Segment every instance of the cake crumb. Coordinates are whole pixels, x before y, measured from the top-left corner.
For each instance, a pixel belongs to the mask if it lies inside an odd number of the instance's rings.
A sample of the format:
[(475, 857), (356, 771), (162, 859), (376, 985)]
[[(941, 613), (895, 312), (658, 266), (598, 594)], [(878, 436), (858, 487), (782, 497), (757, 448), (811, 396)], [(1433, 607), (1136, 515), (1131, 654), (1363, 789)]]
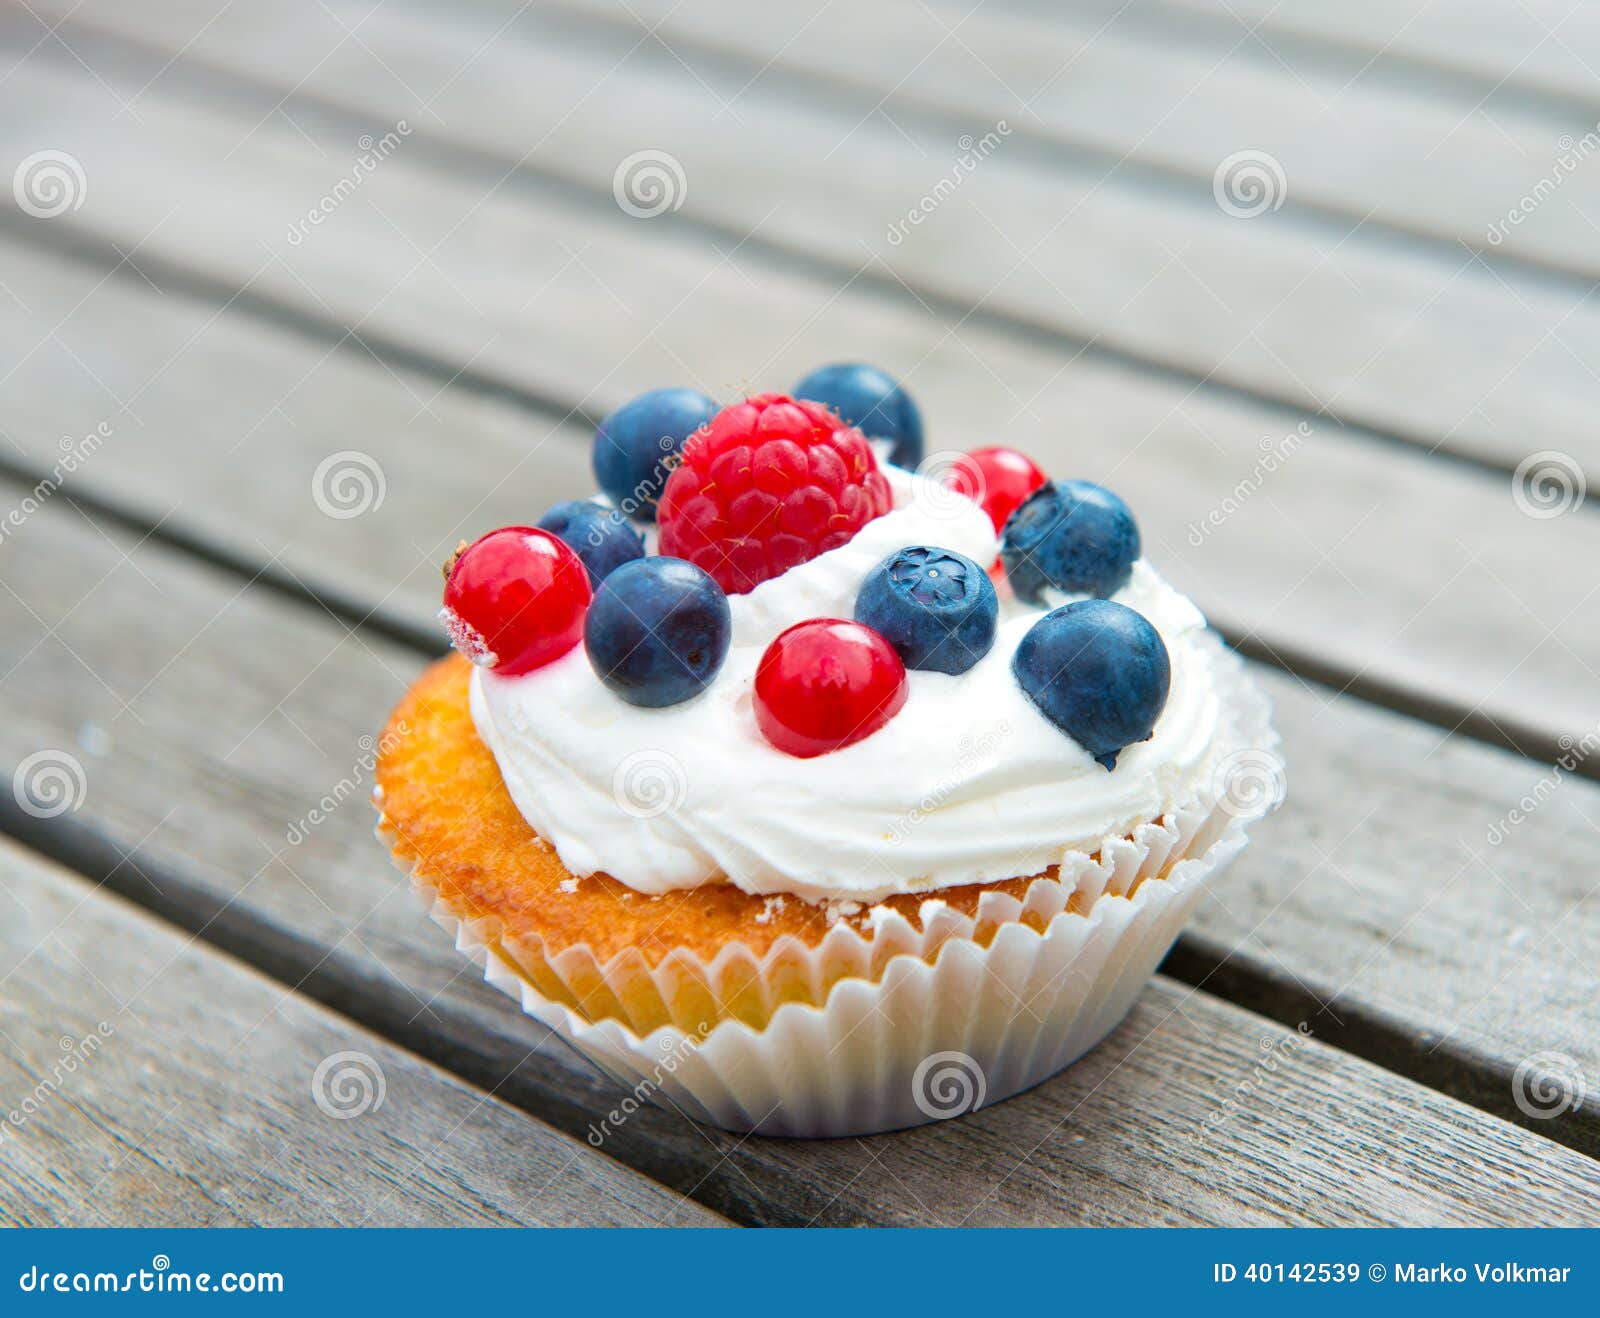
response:
[(831, 928), (841, 919), (858, 915), (862, 909), (861, 903), (848, 899), (832, 900), (828, 904), (825, 917), (827, 925)]
[(785, 905), (784, 898), (780, 895), (766, 897), (761, 911), (754, 916), (754, 921), (759, 924), (766, 924), (770, 923), (774, 915), (779, 914), (783, 911)]
[(571, 894), (576, 893), (578, 888), (578, 880), (575, 878), (569, 878), (559, 883), (559, 890), (564, 893)]

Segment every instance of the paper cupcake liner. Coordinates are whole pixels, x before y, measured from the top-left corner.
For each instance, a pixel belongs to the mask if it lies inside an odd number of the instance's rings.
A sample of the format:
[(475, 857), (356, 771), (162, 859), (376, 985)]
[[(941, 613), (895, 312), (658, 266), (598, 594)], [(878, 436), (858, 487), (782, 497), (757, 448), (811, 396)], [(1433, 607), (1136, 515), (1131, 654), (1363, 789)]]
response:
[[(1036, 881), (1022, 900), (1002, 893), (985, 893), (975, 918), (925, 903), (920, 927), (883, 907), (873, 913), (866, 936), (841, 919), (816, 946), (782, 938), (763, 956), (736, 942), (707, 963), (681, 948), (652, 968), (637, 954), (600, 965), (587, 948), (571, 948), (534, 964), (502, 945), (497, 920), (461, 919), (440, 896), (420, 863), (404, 864), (433, 917), (487, 977), (639, 1100), (668, 1104), (694, 1120), (733, 1131), (790, 1136), (843, 1136), (915, 1126), (989, 1105), (1040, 1083), (1091, 1049), (1122, 1020), (1182, 928), (1210, 877), (1244, 848), (1246, 826), (1279, 803), (1281, 773), (1255, 777), (1243, 798), (1219, 780), (1157, 821), (1107, 843), (1097, 856), (1068, 856), (1057, 879)], [(1230, 653), (1218, 665), (1229, 760), (1276, 767), (1268, 704)], [(666, 1022), (646, 1030), (571, 1003), (638, 1002), (641, 991)], [(736, 996), (758, 1023), (716, 1012)]]

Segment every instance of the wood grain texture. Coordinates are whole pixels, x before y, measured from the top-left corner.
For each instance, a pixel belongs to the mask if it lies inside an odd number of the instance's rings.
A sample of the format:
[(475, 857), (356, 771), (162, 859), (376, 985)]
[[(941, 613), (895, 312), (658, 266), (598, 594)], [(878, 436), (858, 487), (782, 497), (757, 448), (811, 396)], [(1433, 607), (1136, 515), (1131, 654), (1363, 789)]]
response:
[[(618, 1097), (461, 964), (445, 938), (427, 925), (369, 836), (363, 743), (415, 661), (412, 656), (157, 544), (89, 525), (62, 497), (35, 511), (6, 545), (9, 590), (0, 594), (0, 663), (7, 671), (0, 768), (45, 748), (74, 754), (87, 786), (76, 809), (44, 822), (0, 800), (6, 824), (111, 884), (412, 1048), (581, 1135)], [(1154, 988), (1122, 1031), (1083, 1065), (1025, 1097), (955, 1125), (871, 1141), (743, 1141), (691, 1129), (669, 1114), (641, 1111), (609, 1136), (604, 1149), (745, 1221), (922, 1222), (1554, 1221), (1584, 1219), (1593, 1208), (1594, 1163), (1397, 1077), (1282, 1027), (1166, 981)], [(307, 812), (325, 795), (337, 798), (318, 823)], [(1262, 1072), (1262, 1056), (1287, 1060)]]
[[(1091, 152), (1104, 170), (1149, 166), (1209, 188), (1218, 162), (1240, 150), (1264, 151), (1281, 165), (1289, 181), (1288, 201), (1337, 216), (1346, 231), (1371, 223), (1480, 250), (1501, 250), (1592, 278), (1600, 267), (1583, 235), (1600, 187), (1584, 182), (1568, 207), (1526, 221), (1492, 245), (1485, 232), (1521, 194), (1516, 180), (1551, 163), (1562, 133), (1574, 139), (1596, 127), (1589, 109), (1498, 93), (1497, 79), (1474, 87), (1394, 75), (1366, 53), (1344, 53), (1330, 46), (1280, 57), (1248, 38), (1248, 25), (1216, 26), (1177, 22), (1171, 9), (1139, 3), (1086, 11), (1029, 0), (1006, 0), (974, 7), (955, 0), (871, 0), (843, 14), (822, 3), (774, 7), (736, 22), (734, 0), (674, 8), (670, 0), (592, 4), (579, 0), (544, 0), (543, 6), (591, 23), (599, 13), (634, 38), (647, 33), (691, 61), (698, 50), (733, 55), (756, 69), (807, 69), (859, 89), (892, 118), (902, 109), (992, 118), (1009, 114), (1017, 130), (1064, 149)], [(1573, 63), (1600, 54), (1586, 23), (1573, 28)], [(1527, 55), (1560, 39), (1547, 30), (1521, 42)], [(1538, 15), (1524, 11), (1523, 34), (1541, 27)], [(500, 15), (515, 12), (513, 0), (497, 0)]]
[(0, 1089), (0, 1161), (7, 1187), (0, 1216), (9, 1225), (131, 1226), (726, 1225), (715, 1215), (322, 1009), (7, 841), (0, 841)]
[[(981, 6), (952, 39), (949, 15), (916, 1), (827, 12), (741, 5), (645, 6), (660, 35), (600, 22), (588, 6), (458, 10), (311, 6), (304, 20), (286, 24), (259, 10), (167, 0), (133, 15), (99, 10), (95, 20), (157, 47), (125, 84), (115, 68), (126, 53), (78, 42), (119, 94), (151, 107), (201, 63), (264, 83), (225, 152), (255, 125), (293, 135), (272, 108), (292, 89), (294, 106), (339, 105), (356, 117), (347, 134), (382, 132), (404, 117), (415, 131), (409, 151), (474, 170), (474, 198), (503, 178), (568, 179), (608, 206), (619, 162), (642, 150), (668, 151), (685, 179), (659, 226), (691, 218), (716, 226), (719, 247), (771, 248), (828, 266), (828, 277), (939, 302), (949, 322), (975, 315), (1062, 336), (1185, 374), (1514, 469), (1535, 433), (1600, 476), (1582, 360), (1600, 336), (1600, 309), (1587, 299), (1590, 267), (1578, 281), (1534, 277), (1473, 254), (1510, 252), (1553, 225), (1587, 262), (1597, 173), (1574, 168), (1495, 246), (1486, 236), (1574, 141), (1594, 126), (1572, 114), (1531, 125), (1472, 103), (1438, 106), (1412, 91), (1374, 103), (1242, 51), (1244, 87), (1228, 87), (1228, 42), (1213, 53), (1083, 32), (1063, 45), (1061, 23)], [(1213, 173), (1225, 156), (1266, 150), (1284, 171), (1290, 205), (1246, 220), (1224, 213), (1213, 196)], [(1410, 200), (1447, 207), (1454, 221), (1433, 244), (1383, 234), (1365, 220), (1376, 209)], [(1131, 136), (1085, 157), (1039, 141), (1055, 122)], [(1301, 223), (1298, 200), (1331, 181), (1359, 191), (1330, 223)], [(1195, 175), (1180, 184), (1135, 162), (1176, 133), (1164, 149)], [(960, 165), (962, 137), (981, 142), (1002, 118), (1014, 130), (974, 167)], [(585, 252), (582, 264), (618, 297), (632, 302), (638, 288)], [(321, 164), (330, 184), (350, 150), (339, 142)], [(645, 139), (630, 105), (650, 106)], [(629, 8), (605, 10), (631, 26)], [(346, 34), (361, 14), (359, 44)]]

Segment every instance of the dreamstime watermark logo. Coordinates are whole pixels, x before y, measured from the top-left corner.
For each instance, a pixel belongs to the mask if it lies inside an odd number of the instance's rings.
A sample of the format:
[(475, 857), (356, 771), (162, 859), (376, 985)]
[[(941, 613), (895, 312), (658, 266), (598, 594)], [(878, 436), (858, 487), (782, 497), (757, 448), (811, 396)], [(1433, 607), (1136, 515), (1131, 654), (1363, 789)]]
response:
[(320, 462), (314, 472), (311, 485), (313, 499), (320, 512), (333, 519), (348, 520), (381, 508), (386, 496), (386, 479), (382, 466), (370, 455), (354, 449), (332, 453)]
[(1586, 479), (1579, 463), (1572, 455), (1556, 450), (1543, 450), (1530, 455), (1520, 463), (1513, 474), (1512, 491), (1514, 501), (1521, 512), (1534, 519), (1547, 520), (1559, 517), (1581, 506), (1586, 496)]
[(687, 797), (688, 777), (680, 761), (668, 752), (657, 749), (641, 749), (626, 756), (617, 766), (613, 774), (612, 787), (614, 800), (623, 811), (634, 819), (649, 820), (678, 809)]
[(913, 484), (910, 501), (921, 514), (937, 520), (948, 520), (972, 515), (974, 502), (981, 503), (987, 494), (986, 482), (981, 469), (961, 452), (948, 449), (927, 455), (918, 466), (916, 474), (922, 478)]
[[(678, 437), (664, 434), (655, 442), (662, 458), (652, 465), (650, 472), (623, 498), (615, 504), (613, 511), (622, 518), (633, 518), (643, 509), (656, 506), (668, 478), (680, 459), (681, 443)], [(596, 548), (603, 535), (597, 528), (590, 531), (590, 544)]]
[(1200, 548), (1208, 536), (1246, 503), (1264, 484), (1268, 477), (1276, 473), (1314, 433), (1309, 421), (1302, 421), (1286, 436), (1263, 436), (1259, 443), (1260, 455), (1249, 473), (1238, 482), (1224, 499), (1188, 527), (1188, 541), (1193, 548)]
[(1274, 752), (1257, 748), (1247, 748), (1231, 754), (1218, 763), (1212, 777), (1211, 790), (1218, 807), (1233, 817), (1254, 817), (1265, 813), (1281, 803), (1286, 793), (1286, 770), (1283, 760)]
[(1280, 209), (1287, 197), (1288, 187), (1286, 175), (1281, 163), (1269, 153), (1258, 150), (1243, 150), (1227, 156), (1217, 165), (1213, 179), (1213, 192), (1217, 205), (1227, 214), (1236, 218), (1249, 219)]
[(713, 1027), (712, 1022), (700, 1022), (694, 1035), (663, 1036), (659, 1045), (660, 1055), (652, 1067), (651, 1074), (640, 1078), (619, 1104), (602, 1117), (598, 1124), (591, 1122), (585, 1137), (593, 1147), (600, 1148), (612, 1131), (619, 1128), (663, 1087), (665, 1080), (696, 1052)]
[(963, 134), (957, 141), (959, 154), (948, 173), (941, 177), (930, 190), (908, 209), (903, 217), (894, 221), (887, 230), (886, 239), (891, 246), (899, 246), (909, 235), (912, 228), (919, 226), (991, 155), (1012, 132), (1007, 120), (1001, 119), (983, 137), (975, 139), (971, 134)]
[(11, 1137), (57, 1093), (67, 1079), (94, 1058), (104, 1041), (116, 1033), (110, 1022), (100, 1021), (93, 1031), (80, 1038), (65, 1033), (58, 1040), (59, 1056), (53, 1060), (48, 1071), (22, 1100), (0, 1115), (0, 1144)]
[(1265, 1034), (1259, 1040), (1259, 1054), (1247, 1075), (1228, 1090), (1222, 1102), (1208, 1114), (1191, 1136), (1191, 1142), (1200, 1143), (1236, 1116), (1256, 1092), (1276, 1074), (1280, 1065), (1298, 1051), (1314, 1033), (1307, 1021), (1301, 1021), (1293, 1034)]
[(603, 515), (592, 518), (583, 537), (586, 545), (592, 550), (597, 550), (606, 545), (609, 539), (628, 523), (628, 516), (616, 507), (605, 507)]
[(1544, 1051), (1530, 1055), (1517, 1066), (1512, 1077), (1512, 1092), (1515, 1105), (1525, 1116), (1535, 1120), (1554, 1119), (1583, 1105), (1587, 1090), (1586, 1076), (1576, 1059), (1560, 1052)]
[(363, 134), (356, 140), (360, 153), (348, 172), (302, 216), (290, 224), (286, 232), (286, 240), (292, 246), (298, 246), (308, 237), (311, 229), (320, 225), (351, 195), (356, 191), (373, 171), (396, 150), (413, 131), (406, 120), (402, 119), (381, 138), (376, 139), (370, 134)]
[(919, 1063), (912, 1077), (912, 1097), (917, 1109), (932, 1120), (944, 1120), (979, 1110), (986, 1099), (986, 1078), (980, 1064), (969, 1055), (958, 1051), (942, 1051), (930, 1055)]
[(634, 218), (648, 219), (681, 209), (687, 197), (688, 183), (684, 169), (676, 157), (662, 150), (648, 149), (630, 154), (617, 165), (613, 177), (613, 196), (619, 208)]
[(1587, 158), (1600, 148), (1600, 124), (1577, 141), (1569, 134), (1563, 134), (1557, 141), (1559, 153), (1550, 170), (1499, 219), (1490, 225), (1485, 236), (1489, 245), (1497, 247), (1503, 243), (1513, 229), (1520, 226)]
[(1600, 747), (1600, 726), (1579, 739), (1564, 733), (1557, 739), (1560, 753), (1553, 763), (1551, 772), (1545, 775), (1498, 820), (1490, 825), (1485, 838), (1491, 846), (1498, 846), (1507, 839), (1511, 831), (1532, 816), (1559, 788), (1564, 778), (1572, 773)]
[(370, 1055), (357, 1051), (340, 1051), (325, 1057), (315, 1069), (311, 1082), (311, 1094), (316, 1105), (323, 1114), (335, 1120), (347, 1120), (380, 1110), (386, 1098), (386, 1079), (380, 1064)]
[(327, 793), (322, 796), (300, 819), (287, 825), (285, 836), (289, 845), (296, 846), (305, 840), (314, 829), (326, 821), (344, 802), (359, 791), (362, 785), (373, 772), (379, 759), (392, 753), (412, 731), (407, 721), (399, 719), (392, 728), (385, 731), (380, 740), (364, 733), (357, 741), (361, 753), (349, 772)]
[(38, 819), (51, 819), (76, 810), (85, 802), (88, 786), (85, 771), (80, 761), (69, 752), (55, 749), (44, 749), (29, 755), (18, 764), (13, 777), (13, 794), (17, 804), (27, 814)]
[(13, 175), (13, 192), (16, 203), (23, 212), (36, 218), (49, 219), (81, 208), (87, 196), (87, 179), (82, 164), (68, 152), (57, 150), (43, 150), (29, 155), (18, 164)]
[(38, 481), (0, 521), (0, 543), (17, 530), (61, 487), (67, 477), (76, 472), (101, 446), (114, 433), (109, 423), (103, 421), (83, 437), (62, 436), (58, 444), (61, 454), (49, 473)]
[(957, 756), (949, 772), (940, 778), (930, 791), (891, 824), (888, 839), (892, 846), (901, 844), (927, 816), (933, 813), (970, 778), (975, 771), (992, 763), (1012, 730), (1008, 721), (998, 720), (994, 726), (976, 737), (966, 733), (959, 739)]
[(281, 1272), (190, 1272), (173, 1270), (170, 1257), (164, 1253), (156, 1253), (147, 1267), (120, 1273), (103, 1267), (93, 1272), (85, 1270), (68, 1271), (49, 1266), (42, 1270), (35, 1262), (18, 1278), (18, 1289), (23, 1293), (82, 1295), (152, 1293), (162, 1295), (284, 1293), (285, 1279)]

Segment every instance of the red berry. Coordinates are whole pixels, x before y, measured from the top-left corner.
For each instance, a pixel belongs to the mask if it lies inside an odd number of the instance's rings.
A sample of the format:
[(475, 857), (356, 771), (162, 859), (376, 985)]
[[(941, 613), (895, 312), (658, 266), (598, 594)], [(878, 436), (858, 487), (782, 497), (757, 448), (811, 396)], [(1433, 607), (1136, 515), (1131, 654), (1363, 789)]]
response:
[(888, 723), (907, 701), (906, 670), (896, 651), (881, 634), (857, 622), (838, 619), (812, 619), (788, 627), (768, 646), (758, 665), (754, 686), (754, 707), (759, 728), (774, 747), (796, 757), (811, 758), (860, 741)]
[(663, 490), (658, 515), (661, 554), (685, 558), (709, 574), (730, 594), (747, 592), (755, 586), (848, 541), (865, 523), (891, 509), (890, 491), (867, 439), (822, 405), (768, 393), (728, 407), (689, 439)]
[(1012, 512), (1036, 489), (1045, 483), (1047, 476), (1027, 456), (1016, 450), (1002, 447), (983, 447), (960, 455), (951, 462), (945, 473), (946, 483), (977, 501), (989, 515), (996, 531), (1000, 531)]
[(459, 553), (448, 572), (440, 618), (458, 649), (475, 663), (504, 675), (517, 675), (542, 666), (566, 653), (581, 639), (585, 614), (592, 596), (587, 570), (566, 543), (546, 531), (528, 527), (507, 527), (490, 532)]

